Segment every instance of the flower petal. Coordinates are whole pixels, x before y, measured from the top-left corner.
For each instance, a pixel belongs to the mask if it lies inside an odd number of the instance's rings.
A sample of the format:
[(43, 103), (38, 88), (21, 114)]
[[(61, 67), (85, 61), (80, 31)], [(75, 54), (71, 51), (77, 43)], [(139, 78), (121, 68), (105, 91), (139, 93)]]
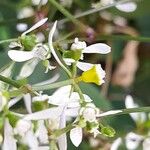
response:
[(56, 74), (51, 78), (49, 79), (36, 84), (33, 85), (36, 86), (37, 86), (49, 84), (54, 82), (58, 80), (60, 76), (58, 73)]
[(22, 96), (17, 96), (19, 97), (16, 97), (12, 99), (8, 102), (8, 108), (12, 107), (14, 105), (19, 101), (21, 100)]
[(26, 31), (22, 33), (21, 37), (22, 36), (23, 36), (30, 32), (43, 25), (48, 19), (49, 18), (45, 18), (41, 20), (34, 25)]
[(29, 77), (33, 72), (39, 61), (38, 59), (34, 59), (30, 60), (23, 65), (23, 67), (22, 67), (18, 77), (16, 78), (19, 79)]
[(18, 62), (22, 62), (32, 59), (34, 56), (32, 51), (28, 52), (29, 51), (25, 51), (13, 50), (9, 50), (8, 52), (8, 56), (14, 61)]
[(63, 110), (63, 108), (61, 107), (53, 107), (55, 108), (51, 108), (37, 112), (30, 114), (27, 115), (23, 118), (26, 120), (34, 120), (49, 119), (53, 119), (58, 118), (61, 114)]
[[(138, 104), (135, 103), (132, 96), (131, 95), (127, 95), (125, 99), (125, 104), (126, 108), (134, 108), (139, 107)], [(143, 122), (146, 120), (146, 114), (144, 113), (130, 113), (131, 118), (136, 122), (140, 122), (138, 121)]]
[(138, 5), (134, 2), (126, 2), (128, 3), (124, 3), (116, 5), (116, 8), (121, 11), (126, 12), (132, 12), (136, 10), (137, 6)]
[(73, 144), (77, 147), (79, 146), (82, 141), (82, 128), (80, 127), (75, 127), (77, 128), (73, 128), (70, 132), (70, 138)]
[(86, 71), (92, 68), (94, 65), (90, 63), (81, 62), (77, 62), (77, 66), (80, 70), (85, 71)]
[(96, 43), (98, 44), (94, 44), (87, 47), (81, 52), (86, 53), (93, 53), (106, 54), (110, 52), (111, 50), (110, 46), (107, 45), (103, 43)]
[(23, 95), (24, 99), (25, 106), (27, 110), (28, 113), (32, 113), (31, 102), (32, 104), (31, 95), (28, 93)]
[(38, 123), (38, 127), (35, 134), (38, 139), (39, 139), (40, 143), (45, 144), (49, 143), (48, 142), (48, 132), (46, 126), (45, 128), (44, 120), (39, 120)]
[(56, 29), (57, 22), (56, 20), (52, 28), (49, 33), (48, 44), (51, 51), (58, 64), (65, 70), (69, 73), (67, 74), (70, 74), (70, 72), (68, 72), (68, 70), (60, 60), (56, 53), (54, 48), (53, 45), (53, 36)]
[[(58, 136), (58, 145), (60, 150), (67, 150), (67, 140), (66, 133), (62, 134), (59, 138)], [(60, 129), (64, 128), (66, 125), (66, 114), (65, 116), (66, 107), (64, 107), (64, 109), (60, 117), (60, 124), (59, 125)]]
[(5, 120), (4, 131), (4, 137), (3, 148), (1, 149), (6, 150), (11, 150), (9, 149), (13, 150), (17, 150), (16, 141), (13, 136), (13, 129), (10, 124), (8, 119)]
[(118, 149), (122, 142), (122, 139), (121, 138), (117, 138), (112, 144), (110, 150), (118, 150)]

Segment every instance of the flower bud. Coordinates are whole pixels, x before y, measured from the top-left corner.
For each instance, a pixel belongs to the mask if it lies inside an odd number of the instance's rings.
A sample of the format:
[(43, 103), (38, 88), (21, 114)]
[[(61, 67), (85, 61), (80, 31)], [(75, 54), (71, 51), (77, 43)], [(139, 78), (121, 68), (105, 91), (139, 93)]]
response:
[(75, 38), (74, 42), (71, 46), (71, 50), (77, 50), (86, 48), (87, 44), (86, 46), (86, 42), (82, 41), (84, 42), (79, 41), (79, 39), (77, 38)]

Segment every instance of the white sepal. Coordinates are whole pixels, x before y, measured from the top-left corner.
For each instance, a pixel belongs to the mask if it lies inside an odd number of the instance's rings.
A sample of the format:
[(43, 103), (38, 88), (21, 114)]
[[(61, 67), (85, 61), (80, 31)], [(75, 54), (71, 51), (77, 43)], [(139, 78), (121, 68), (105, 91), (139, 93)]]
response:
[(73, 144), (77, 147), (79, 146), (82, 141), (82, 135), (83, 137), (82, 132), (82, 128), (81, 127), (77, 127), (72, 129), (71, 128), (70, 134), (70, 138)]
[(98, 44), (93, 44), (85, 48), (84, 48), (82, 52), (85, 53), (93, 53), (106, 54), (110, 52), (111, 50), (110, 46), (107, 45), (103, 43), (96, 43)]
[(26, 31), (22, 33), (21, 37), (22, 36), (23, 36), (30, 32), (43, 25), (48, 19), (49, 18), (45, 18), (41, 20), (34, 25)]
[(25, 51), (13, 50), (9, 50), (8, 52), (8, 56), (14, 61), (18, 62), (22, 62), (32, 59), (34, 57), (34, 53), (31, 51)]

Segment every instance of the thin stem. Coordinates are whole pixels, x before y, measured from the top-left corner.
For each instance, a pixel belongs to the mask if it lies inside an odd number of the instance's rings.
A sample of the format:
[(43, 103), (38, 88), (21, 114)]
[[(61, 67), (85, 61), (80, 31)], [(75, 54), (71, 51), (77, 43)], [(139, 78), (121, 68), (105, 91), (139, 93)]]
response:
[(9, 39), (0, 41), (0, 44), (13, 42), (19, 40), (16, 38), (12, 38), (14, 39)]
[(74, 24), (80, 28), (84, 28), (86, 26), (80, 22), (80, 21), (75, 18), (74, 17), (69, 11), (64, 8), (64, 7), (54, 0), (49, 0), (49, 2), (57, 8), (62, 14), (68, 18), (68, 20), (72, 21)]
[(54, 131), (51, 137), (54, 138), (56, 138), (63, 134), (68, 132), (69, 131), (74, 128), (73, 124), (68, 124), (66, 127), (61, 129), (57, 130)]
[(20, 88), (22, 86), (14, 80), (13, 80), (9, 78), (3, 77), (5, 76), (0, 75), (0, 80), (13, 86), (17, 88)]
[[(107, 5), (102, 7), (96, 8), (89, 10), (88, 10), (84, 12), (74, 16), (74, 18), (77, 18), (75, 19), (80, 18), (91, 14), (107, 9), (113, 7), (119, 4), (131, 1), (132, 0), (120, 0), (122, 1), (112, 3), (112, 4)], [(64, 23), (69, 21), (69, 19), (67, 18), (65, 19), (63, 19), (58, 22), (60, 23)]]
[(117, 110), (113, 110), (102, 113), (97, 116), (97, 117), (101, 117), (99, 118), (104, 117), (113, 116), (127, 114), (133, 113), (144, 112), (150, 112), (150, 105), (149, 107), (145, 107), (133, 108), (125, 109)]
[(50, 84), (37, 86), (32, 86), (32, 89), (37, 91), (44, 90), (53, 89), (64, 86), (69, 85), (74, 83), (74, 80), (73, 79), (69, 79), (69, 80), (62, 81)]
[(141, 37), (137, 36), (123, 35), (102, 35), (97, 39), (102, 40), (109, 40), (110, 39), (114, 40), (118, 40), (131, 41), (129, 40), (135, 41), (146, 42), (150, 42), (150, 38), (148, 37), (143, 37), (139, 36)]

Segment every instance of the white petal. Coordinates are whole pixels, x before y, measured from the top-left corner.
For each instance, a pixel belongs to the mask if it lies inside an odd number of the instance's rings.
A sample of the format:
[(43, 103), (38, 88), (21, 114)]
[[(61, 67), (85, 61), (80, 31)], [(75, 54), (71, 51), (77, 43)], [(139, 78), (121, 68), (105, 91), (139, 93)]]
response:
[[(58, 136), (58, 145), (60, 150), (67, 150), (67, 140), (66, 133), (62, 134), (59, 138)], [(60, 117), (60, 122), (59, 127), (60, 129), (65, 127), (66, 125), (66, 117), (65, 112), (66, 108), (65, 107)]]
[(80, 114), (79, 113), (80, 108), (78, 107), (76, 108), (74, 108), (66, 109), (65, 114), (67, 116), (72, 117), (76, 117)]
[(25, 135), (23, 139), (23, 143), (27, 144), (30, 148), (30, 149), (35, 150), (39, 149), (38, 148), (38, 141), (32, 130), (29, 130)]
[(29, 77), (33, 72), (39, 61), (37, 60), (39, 59), (33, 59), (31, 60), (30, 60), (23, 65), (23, 67), (22, 67), (18, 77), (16, 78), (19, 79)]
[(122, 142), (122, 139), (121, 138), (117, 138), (112, 144), (110, 150), (120, 150), (118, 149)]
[(111, 47), (103, 43), (96, 43), (98, 44), (94, 44), (87, 47), (81, 52), (86, 53), (93, 53), (106, 54), (110, 52), (111, 51)]
[(143, 150), (149, 150), (150, 146), (150, 137), (148, 138), (146, 138), (143, 143)]
[(66, 65), (70, 66), (74, 61), (75, 63), (75, 60), (70, 58), (65, 58), (63, 59), (66, 64)]
[(41, 83), (34, 84), (34, 86), (37, 86), (49, 84), (54, 82), (58, 80), (60, 76), (58, 73), (56, 74), (51, 78), (45, 81), (39, 82)]
[(38, 123), (38, 127), (35, 134), (38, 139), (39, 139), (40, 143), (45, 144), (49, 143), (48, 142), (48, 132), (46, 126), (45, 128), (44, 120), (39, 120)]
[(79, 146), (82, 141), (82, 135), (83, 137), (82, 132), (82, 128), (78, 127), (74, 128), (70, 131), (70, 138), (73, 144), (77, 147)]
[(19, 97), (16, 97), (12, 99), (8, 102), (8, 108), (12, 107), (14, 105), (19, 101), (21, 100), (22, 96), (17, 96)]
[(13, 136), (13, 129), (10, 124), (8, 120), (8, 119), (5, 120), (4, 129), (4, 139), (3, 146), (3, 150), (17, 150), (16, 141)]
[(57, 62), (63, 69), (68, 70), (63, 64), (60, 60), (55, 51), (53, 45), (53, 36), (56, 29), (57, 22), (56, 20), (52, 28), (49, 33), (49, 36), (48, 41), (49, 47), (53, 55)]
[(31, 102), (32, 104), (31, 96), (28, 92), (26, 95), (25, 93), (23, 97), (24, 97), (25, 108), (26, 107), (28, 113), (32, 113)]
[(77, 62), (77, 66), (80, 70), (85, 71), (86, 71), (92, 68), (94, 65), (90, 63), (81, 62)]
[(18, 62), (22, 62), (32, 59), (34, 56), (32, 51), (28, 52), (29, 51), (25, 51), (13, 50), (9, 50), (8, 52), (8, 56), (14, 61)]
[[(125, 99), (125, 104), (126, 108), (134, 108), (139, 107), (134, 101), (132, 96), (131, 95), (127, 95)], [(144, 113), (130, 113), (130, 115), (135, 122), (140, 122), (138, 121), (144, 122), (146, 119), (146, 114)]]
[(34, 120), (49, 119), (54, 119), (60, 116), (63, 110), (63, 108), (61, 107), (54, 107), (56, 108), (51, 108), (37, 112), (30, 114), (27, 115), (23, 118), (26, 120)]
[(131, 132), (129, 133), (128, 133), (126, 137), (125, 142), (127, 149), (132, 150), (136, 150), (139, 146), (140, 143), (143, 139), (143, 137), (139, 135), (132, 132)]
[(125, 3), (116, 5), (116, 8), (121, 11), (126, 12), (132, 12), (136, 10), (137, 6), (138, 5), (134, 2), (129, 2)]
[(30, 32), (43, 25), (48, 19), (49, 18), (45, 18), (41, 20), (34, 25), (29, 29), (22, 34), (22, 36), (23, 36)]

